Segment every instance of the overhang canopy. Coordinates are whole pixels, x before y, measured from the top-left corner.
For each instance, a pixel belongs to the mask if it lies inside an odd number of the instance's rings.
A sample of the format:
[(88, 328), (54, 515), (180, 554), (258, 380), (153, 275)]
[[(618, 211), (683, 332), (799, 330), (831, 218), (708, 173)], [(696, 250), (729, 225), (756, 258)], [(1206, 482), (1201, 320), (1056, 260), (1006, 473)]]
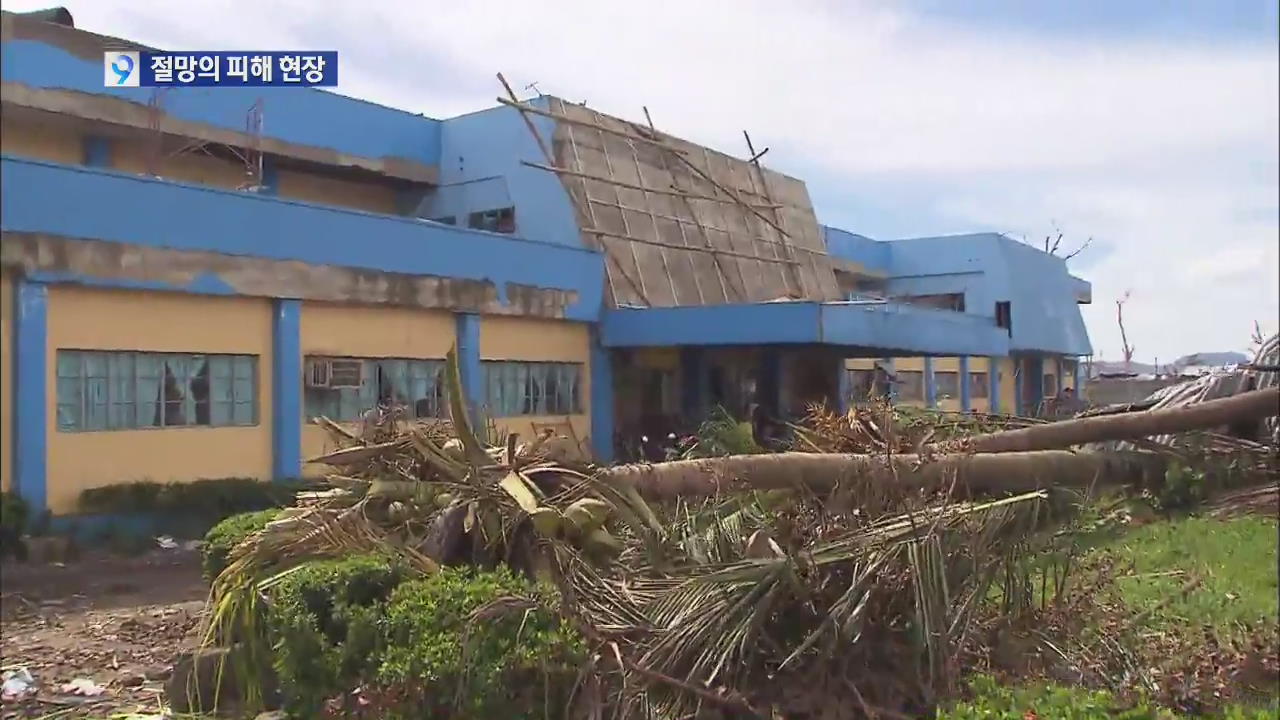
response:
[(604, 312), (601, 336), (606, 347), (726, 346), (790, 344), (817, 344), (845, 347), (855, 354), (882, 356), (957, 356), (964, 355), (1003, 356), (1009, 354), (1009, 336), (988, 318), (892, 303), (836, 302), (832, 303), (780, 302), (667, 308), (623, 308)]

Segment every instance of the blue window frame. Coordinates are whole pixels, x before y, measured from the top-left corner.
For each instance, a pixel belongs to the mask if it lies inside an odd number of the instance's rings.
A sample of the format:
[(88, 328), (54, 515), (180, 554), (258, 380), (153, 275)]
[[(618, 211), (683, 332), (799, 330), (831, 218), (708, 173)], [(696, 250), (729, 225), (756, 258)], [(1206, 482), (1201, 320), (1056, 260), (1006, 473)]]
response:
[(59, 431), (70, 432), (206, 426), (252, 426), (258, 424), (258, 372), (256, 356), (117, 351), (57, 350), (56, 362), (57, 427)]
[(304, 390), (304, 413), (309, 420), (322, 416), (337, 422), (352, 422), (360, 420), (364, 413), (377, 405), (380, 399), (386, 399), (404, 407), (409, 418), (438, 418), (447, 416), (447, 407), (445, 398), (444, 361), (436, 359), (323, 357), (307, 356), (307, 363), (330, 361), (355, 361), (361, 363), (360, 384), (356, 386), (336, 387), (318, 387), (308, 383)]
[(569, 415), (582, 413), (581, 388), (583, 365), (575, 363), (501, 361), (482, 361), (486, 394), (486, 407), (492, 417)]

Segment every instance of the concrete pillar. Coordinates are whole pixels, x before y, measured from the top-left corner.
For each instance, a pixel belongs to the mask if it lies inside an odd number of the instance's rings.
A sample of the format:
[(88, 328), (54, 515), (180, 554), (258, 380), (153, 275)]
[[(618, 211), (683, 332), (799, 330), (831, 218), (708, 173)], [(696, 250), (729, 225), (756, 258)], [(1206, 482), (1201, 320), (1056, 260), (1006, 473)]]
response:
[[(888, 383), (887, 392), (888, 400), (892, 403), (896, 403), (898, 395), (897, 383), (891, 381)], [(880, 365), (892, 376), (894, 372), (895, 363), (893, 358), (886, 358), (881, 361)]]
[(592, 452), (597, 462), (608, 463), (614, 459), (615, 418), (613, 370), (611, 353), (601, 344), (597, 327), (593, 325), (590, 334), (590, 411)]
[(83, 164), (90, 167), (107, 168), (112, 167), (112, 144), (109, 138), (91, 135), (83, 138)]
[(781, 353), (776, 347), (763, 347), (760, 353), (757, 384), (757, 400), (767, 417), (781, 417), (782, 363)]
[(934, 371), (934, 358), (927, 356), (923, 358), (923, 381), (925, 406), (928, 408), (937, 408), (937, 403), (936, 383)]
[(14, 480), (13, 487), (27, 503), (34, 519), (47, 508), (47, 436), (48, 428), (47, 405), (47, 338), (48, 290), (46, 285), (19, 278), (15, 284), (14, 343), (14, 368), (12, 380), (14, 409), (13, 424)]
[(272, 401), (273, 477), (277, 481), (298, 478), (301, 474), (301, 426), (304, 420), (302, 409), (302, 354), (300, 336), (301, 301), (294, 299), (275, 299), (273, 310)]
[(480, 417), (480, 410), (487, 407), (487, 402), (480, 353), (480, 315), (472, 313), (457, 313), (455, 317), (456, 330), (455, 339), (455, 351), (463, 392), (467, 402), (468, 415), (473, 422)]
[(842, 356), (837, 358), (836, 370), (837, 374), (837, 397), (835, 401), (836, 410), (842, 414), (848, 411), (850, 404), (851, 387), (850, 382), (849, 372), (846, 366), (846, 359)]
[(1002, 368), (1001, 357), (992, 356), (988, 358), (988, 389), (989, 413), (994, 414), (999, 414), (1003, 412), (1001, 401), (1001, 390), (1000, 373)]
[(706, 411), (709, 378), (704, 349), (696, 347), (681, 347), (681, 372), (682, 406), (686, 420), (692, 423), (700, 422)]
[(972, 404), (970, 380), (970, 364), (968, 356), (960, 356), (958, 372), (961, 411), (966, 413), (972, 411)]

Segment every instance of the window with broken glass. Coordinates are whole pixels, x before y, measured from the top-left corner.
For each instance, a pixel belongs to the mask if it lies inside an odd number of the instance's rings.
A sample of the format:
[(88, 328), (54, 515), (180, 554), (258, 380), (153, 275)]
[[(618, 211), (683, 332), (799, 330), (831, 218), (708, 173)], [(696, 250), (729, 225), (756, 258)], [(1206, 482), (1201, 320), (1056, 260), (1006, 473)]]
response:
[(317, 384), (309, 377), (304, 393), (304, 414), (309, 420), (322, 416), (337, 422), (353, 422), (361, 419), (365, 412), (375, 407), (382, 401), (404, 408), (407, 417), (424, 419), (445, 417), (447, 412), (445, 396), (444, 361), (433, 359), (322, 357), (307, 356), (306, 364), (309, 368), (316, 363), (354, 361), (361, 363), (361, 372), (355, 377), (340, 377), (336, 365), (327, 378), (327, 384)]
[(486, 391), (486, 409), (492, 417), (563, 415), (582, 413), (581, 388), (582, 364), (571, 363), (501, 361), (483, 361), (482, 366)]
[(219, 355), (117, 351), (57, 350), (56, 359), (57, 428), (67, 432), (203, 426), (251, 426), (258, 424), (258, 390), (257, 357), (250, 355)]

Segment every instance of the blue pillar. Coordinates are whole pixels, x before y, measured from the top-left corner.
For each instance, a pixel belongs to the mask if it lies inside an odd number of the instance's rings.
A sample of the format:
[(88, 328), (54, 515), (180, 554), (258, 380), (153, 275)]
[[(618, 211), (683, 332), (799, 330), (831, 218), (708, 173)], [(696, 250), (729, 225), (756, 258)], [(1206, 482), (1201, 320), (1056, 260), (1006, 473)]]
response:
[(849, 370), (847, 369), (846, 358), (841, 356), (837, 358), (837, 387), (836, 410), (842, 414), (848, 411), (850, 404), (851, 387), (850, 382)]
[(301, 426), (304, 421), (302, 407), (302, 354), (300, 336), (301, 301), (294, 299), (275, 299), (273, 321), (272, 388), (273, 476), (277, 481), (300, 477), (301, 473)]
[(1001, 404), (1001, 381), (1000, 383), (1001, 362), (1002, 358), (993, 356), (988, 358), (988, 403), (989, 407), (988, 412), (992, 414), (999, 414), (1003, 412)]
[(958, 372), (961, 411), (966, 413), (972, 411), (972, 404), (970, 380), (970, 365), (968, 356), (960, 356)]
[(1083, 358), (1077, 356), (1073, 370), (1073, 385), (1075, 392), (1077, 398), (1083, 398), (1085, 377), (1083, 377), (1084, 369), (1084, 363)]
[(478, 411), (487, 406), (480, 353), (480, 315), (472, 313), (460, 313), (455, 316), (456, 324), (456, 355), (463, 392), (467, 401), (467, 412), (474, 423), (480, 416)]
[(608, 463), (614, 459), (614, 419), (615, 415), (614, 402), (614, 387), (611, 356), (609, 350), (601, 344), (597, 328), (593, 326), (590, 333), (590, 395), (591, 403), (590, 414), (592, 451), (597, 462)]
[(681, 347), (681, 355), (682, 405), (686, 420), (692, 423), (700, 422), (705, 414), (708, 392), (709, 375), (707, 369), (705, 354), (702, 348), (694, 347)]
[(26, 501), (33, 514), (43, 513), (47, 506), (47, 442), (48, 422), (46, 406), (47, 392), (47, 319), (48, 295), (47, 286), (21, 278), (15, 284), (14, 373), (13, 378), (14, 404), (13, 431), (14, 473), (14, 488)]
[(934, 369), (933, 358), (927, 356), (923, 358), (923, 380), (925, 405), (929, 408), (937, 408), (936, 383)]
[(110, 139), (93, 135), (83, 138), (83, 164), (91, 167), (108, 168), (112, 167), (112, 148)]

